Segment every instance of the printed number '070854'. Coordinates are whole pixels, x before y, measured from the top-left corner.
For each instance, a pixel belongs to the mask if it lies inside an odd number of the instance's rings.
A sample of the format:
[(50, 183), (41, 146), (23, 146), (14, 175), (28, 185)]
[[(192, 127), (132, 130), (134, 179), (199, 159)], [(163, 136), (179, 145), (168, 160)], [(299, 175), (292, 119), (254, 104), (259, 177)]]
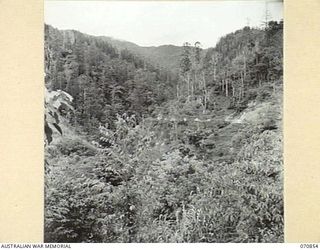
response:
[(310, 248), (308, 249), (313, 248), (318, 248), (318, 244), (300, 244), (300, 248)]

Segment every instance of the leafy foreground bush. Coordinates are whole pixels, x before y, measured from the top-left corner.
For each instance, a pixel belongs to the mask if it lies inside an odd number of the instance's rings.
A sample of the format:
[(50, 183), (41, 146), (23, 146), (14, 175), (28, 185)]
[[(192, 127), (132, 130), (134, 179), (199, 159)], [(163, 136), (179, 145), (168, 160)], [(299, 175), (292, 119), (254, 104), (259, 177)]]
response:
[(133, 117), (118, 116), (115, 132), (101, 127), (102, 141), (108, 142), (109, 147), (104, 148), (94, 157), (95, 162), (85, 163), (91, 168), (91, 172), (82, 172), (83, 166), (73, 167), (73, 171), (56, 173), (48, 172), (46, 177), (45, 242), (283, 242), (283, 215), (281, 138), (278, 131), (270, 130), (258, 132), (246, 140), (233, 163), (214, 163), (209, 159), (197, 159), (197, 157), (184, 156), (181, 149), (175, 149), (159, 140), (149, 126), (141, 124), (137, 125)]

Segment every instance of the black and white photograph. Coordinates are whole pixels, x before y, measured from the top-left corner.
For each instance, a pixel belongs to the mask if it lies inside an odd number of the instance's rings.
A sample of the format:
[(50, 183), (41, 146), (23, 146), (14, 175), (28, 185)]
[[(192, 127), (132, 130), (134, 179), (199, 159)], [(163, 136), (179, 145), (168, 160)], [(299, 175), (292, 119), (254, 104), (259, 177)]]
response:
[(45, 135), (44, 148), (45, 155), (44, 168), (44, 242), (52, 243), (284, 243), (283, 91), (283, 1), (75, 1), (46, 1), (44, 5), (44, 64), (45, 91), (44, 124)]

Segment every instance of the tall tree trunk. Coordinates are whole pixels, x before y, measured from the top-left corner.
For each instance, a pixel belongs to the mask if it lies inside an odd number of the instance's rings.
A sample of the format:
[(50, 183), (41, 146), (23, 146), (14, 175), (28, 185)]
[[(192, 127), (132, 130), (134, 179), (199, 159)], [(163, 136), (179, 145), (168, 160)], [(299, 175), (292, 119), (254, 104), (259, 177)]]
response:
[(228, 79), (226, 79), (225, 82), (226, 86), (225, 87), (226, 93), (226, 97), (228, 97)]
[(194, 93), (194, 91), (196, 80), (194, 76), (194, 79), (191, 84), (191, 97), (193, 97)]
[(273, 81), (273, 85), (272, 83), (273, 89), (273, 94), (275, 94), (276, 90), (275, 92), (276, 88), (276, 83), (274, 79)]
[(204, 95), (204, 109), (203, 113), (205, 113), (207, 106), (207, 95), (206, 82), (204, 72), (202, 72), (203, 81)]
[(187, 99), (189, 102), (190, 98), (190, 76), (188, 72), (187, 79), (187, 84), (188, 88)]
[(241, 90), (240, 101), (244, 96), (244, 74), (246, 73), (241, 73)]
[(179, 98), (179, 84), (177, 83), (176, 90), (176, 94), (178, 100)]
[(235, 95), (235, 87), (233, 81), (231, 86), (232, 88), (232, 97), (236, 96)]

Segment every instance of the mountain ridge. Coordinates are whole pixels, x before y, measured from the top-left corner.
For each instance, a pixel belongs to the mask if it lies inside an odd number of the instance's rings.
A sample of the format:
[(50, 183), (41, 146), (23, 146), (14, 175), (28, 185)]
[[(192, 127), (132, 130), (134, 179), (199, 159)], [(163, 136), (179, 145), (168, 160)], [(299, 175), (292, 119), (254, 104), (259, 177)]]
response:
[[(86, 36), (100, 39), (107, 42), (118, 50), (128, 50), (135, 55), (142, 58), (156, 67), (164, 69), (175, 74), (178, 74), (180, 65), (180, 58), (183, 52), (183, 45), (179, 46), (171, 44), (156, 45), (148, 46), (142, 46), (136, 43), (122, 39), (116, 38), (111, 36), (103, 35), (93, 35), (89, 34), (73, 29), (60, 29), (53, 26), (49, 24), (44, 24), (47, 26), (60, 31), (66, 34), (77, 33)], [(214, 47), (210, 47), (205, 49), (201, 49), (205, 52)]]

